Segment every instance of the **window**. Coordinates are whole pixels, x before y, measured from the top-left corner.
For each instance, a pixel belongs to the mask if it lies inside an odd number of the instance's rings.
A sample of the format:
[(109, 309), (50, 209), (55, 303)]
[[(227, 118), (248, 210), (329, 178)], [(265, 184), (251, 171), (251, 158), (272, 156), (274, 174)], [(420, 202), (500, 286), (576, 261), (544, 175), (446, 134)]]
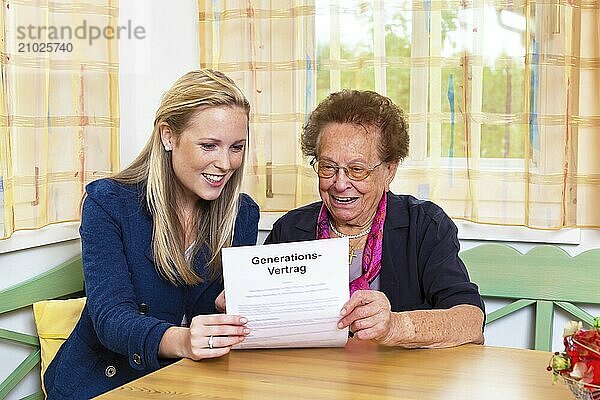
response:
[(118, 9), (111, 0), (99, 1), (79, 1), (76, 8), (60, 2), (28, 2), (4, 3), (1, 13), (4, 28), (0, 34), (4, 43), (5, 53), (1, 60), (2, 66), (1, 114), (4, 122), (0, 128), (0, 239), (6, 239), (16, 231), (36, 229), (59, 222), (79, 220), (79, 207), (85, 184), (92, 180), (109, 175), (118, 169), (118, 83), (117, 40), (110, 40), (104, 36), (92, 38), (92, 32), (116, 32)]
[(283, 0), (274, 5), (268, 1), (216, 3), (200, 0), (201, 65), (220, 69), (233, 76), (248, 95), (253, 107), (251, 155), (246, 189), (257, 199), (263, 211), (284, 211), (318, 199), (315, 175), (299, 152), (298, 139), (304, 120), (322, 97), (341, 88), (372, 89), (387, 95), (406, 111), (410, 126), (410, 155), (399, 170), (392, 190), (434, 200), (454, 218), (482, 223), (556, 230), (569, 227), (600, 227), (600, 210), (593, 206), (600, 200), (600, 164), (592, 149), (600, 148), (600, 105), (597, 94), (600, 80), (600, 46), (597, 32), (600, 10), (597, 4), (576, 5), (527, 2), (416, 2), (401, 0)]
[(389, 1), (347, 1), (323, 0), (316, 2), (316, 25), (318, 70), (317, 86), (318, 100), (341, 88), (373, 89), (388, 96), (408, 113), (411, 140), (410, 154), (399, 172), (391, 190), (417, 195), (438, 202), (454, 218), (476, 222), (550, 229), (578, 226), (577, 196), (592, 189), (590, 184), (579, 178), (576, 167), (579, 150), (577, 145), (578, 125), (569, 119), (571, 113), (578, 115), (574, 82), (579, 79), (581, 69), (564, 66), (564, 59), (577, 56), (580, 35), (592, 26), (570, 29), (579, 22), (575, 11), (568, 6), (554, 7), (548, 4), (500, 4), (488, 1), (476, 3)]

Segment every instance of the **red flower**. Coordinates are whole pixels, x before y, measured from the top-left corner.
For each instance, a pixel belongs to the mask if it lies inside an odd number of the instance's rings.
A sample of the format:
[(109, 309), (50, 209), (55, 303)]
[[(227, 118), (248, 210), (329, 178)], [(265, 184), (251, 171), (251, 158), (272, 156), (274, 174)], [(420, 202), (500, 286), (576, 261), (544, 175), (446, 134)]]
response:
[(600, 385), (600, 331), (595, 329), (590, 330), (580, 330), (575, 333), (564, 338), (565, 351), (566, 355), (570, 360), (570, 368), (560, 371), (555, 369), (555, 373), (558, 373), (586, 384)]
[(594, 377), (594, 366), (591, 366), (584, 362), (580, 361), (580, 362), (576, 363), (573, 368), (570, 374), (570, 377), (584, 383), (593, 383)]

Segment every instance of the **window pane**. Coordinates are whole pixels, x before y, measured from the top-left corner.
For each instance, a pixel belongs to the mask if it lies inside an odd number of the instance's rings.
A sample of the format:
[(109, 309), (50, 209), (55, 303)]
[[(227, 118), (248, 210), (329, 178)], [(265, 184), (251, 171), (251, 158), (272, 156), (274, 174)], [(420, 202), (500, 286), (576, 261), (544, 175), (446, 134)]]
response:
[(481, 158), (524, 158), (525, 154), (525, 142), (528, 138), (528, 126), (523, 124), (510, 124), (498, 125), (484, 124), (482, 126), (481, 149)]

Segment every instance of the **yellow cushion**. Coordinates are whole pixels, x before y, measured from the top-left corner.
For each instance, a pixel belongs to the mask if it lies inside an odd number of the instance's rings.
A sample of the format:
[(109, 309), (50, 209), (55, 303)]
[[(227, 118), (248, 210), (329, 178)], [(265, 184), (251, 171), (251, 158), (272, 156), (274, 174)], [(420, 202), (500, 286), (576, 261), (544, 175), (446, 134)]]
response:
[(41, 354), (41, 365), (42, 387), (43, 389), (43, 377), (47, 367), (54, 357), (62, 344), (63, 344), (73, 330), (80, 317), (82, 311), (86, 301), (85, 297), (81, 298), (64, 300), (49, 300), (37, 302), (33, 304), (34, 317), (40, 342)]

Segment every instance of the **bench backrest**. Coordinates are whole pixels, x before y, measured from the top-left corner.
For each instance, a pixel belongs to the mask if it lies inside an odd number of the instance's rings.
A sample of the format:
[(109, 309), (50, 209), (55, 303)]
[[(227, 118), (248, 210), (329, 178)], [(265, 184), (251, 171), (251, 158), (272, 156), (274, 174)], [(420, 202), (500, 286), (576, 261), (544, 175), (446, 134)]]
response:
[[(80, 293), (84, 290), (81, 255), (79, 255), (40, 275), (19, 283), (8, 288), (0, 290), (0, 315), (22, 308), (27, 307), (38, 301), (66, 297)], [(0, 399), (5, 398), (8, 394), (40, 361), (40, 352), (39, 341), (36, 336), (20, 333), (5, 329), (0, 329), (0, 340), (4, 340), (21, 346), (26, 345), (32, 347), (32, 353), (11, 372), (0, 384)], [(44, 399), (43, 393), (40, 391), (27, 397), (27, 399)]]
[(573, 257), (560, 248), (550, 245), (538, 246), (523, 254), (504, 244), (484, 244), (460, 253), (461, 258), (467, 266), (471, 280), (477, 284), (483, 297), (501, 298), (515, 300), (506, 306), (487, 314), (486, 325), (530, 305), (535, 307), (535, 323), (534, 346), (536, 350), (550, 351), (552, 347), (552, 334), (555, 305), (588, 325), (593, 323), (594, 317), (573, 303), (600, 304), (600, 249), (589, 250)]

